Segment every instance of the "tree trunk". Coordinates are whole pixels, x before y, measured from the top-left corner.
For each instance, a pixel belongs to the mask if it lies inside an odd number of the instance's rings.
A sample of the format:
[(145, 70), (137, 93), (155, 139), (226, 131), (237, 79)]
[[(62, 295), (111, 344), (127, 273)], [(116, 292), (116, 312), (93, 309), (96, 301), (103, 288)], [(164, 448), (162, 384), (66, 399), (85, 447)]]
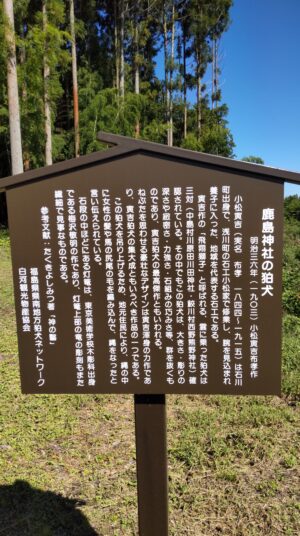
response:
[[(44, 64), (43, 68), (44, 88), (44, 103), (45, 125), (45, 137), (46, 141), (45, 146), (45, 161), (46, 165), (52, 165), (52, 131), (51, 110), (49, 90), (50, 72), (50, 68), (48, 64), (47, 57), (47, 37), (45, 37)], [(46, 34), (48, 21), (47, 14), (47, 5), (46, 7), (47, 0), (43, 0), (43, 30)]]
[(164, 60), (165, 82), (165, 92), (166, 104), (167, 126), (167, 145), (170, 145), (170, 130), (169, 126), (170, 120), (170, 104), (169, 81), (169, 66), (168, 43), (168, 37), (167, 16), (166, 11), (167, 7), (163, 1), (163, 32), (164, 54)]
[(185, 140), (187, 136), (187, 93), (186, 72), (186, 34), (184, 26), (183, 28), (183, 90), (184, 110), (184, 129), (183, 135)]
[(120, 4), (121, 8), (120, 21), (120, 95), (122, 99), (124, 99), (125, 93), (125, 69), (124, 50), (125, 28), (125, 13), (124, 0), (121, 0)]
[(72, 44), (72, 69), (73, 91), (73, 97), (74, 119), (74, 126), (75, 148), (75, 157), (78, 157), (80, 152), (80, 143), (79, 120), (78, 92), (77, 69), (77, 63), (76, 44), (75, 25), (74, 4), (74, 0), (70, 0), (70, 25)]
[(218, 52), (217, 39), (213, 37), (212, 48), (212, 98), (211, 96), (212, 104), (212, 109), (216, 107), (217, 106), (218, 96)]
[(7, 77), (8, 99), (9, 117), (10, 135), (11, 157), (11, 162), (12, 174), (23, 173), (23, 165), (22, 148), (21, 133), (20, 112), (18, 88), (16, 58), (16, 51), (14, 27), (14, 23), (13, 0), (3, 0), (4, 14), (7, 19), (7, 23), (5, 25), (5, 37), (8, 49), (7, 62)]
[(199, 140), (201, 136), (201, 107), (202, 87), (202, 81), (200, 71), (201, 73), (201, 57), (199, 49), (197, 52), (197, 139)]
[(214, 78), (214, 74), (215, 70), (214, 66), (215, 60), (214, 40), (213, 38), (212, 45), (212, 84), (211, 101), (211, 109), (215, 108), (214, 107), (214, 82), (215, 84)]
[(117, 89), (118, 93), (119, 93), (120, 89), (120, 78), (119, 59), (119, 40), (118, 36), (119, 34), (118, 30), (119, 26), (118, 21), (118, 4), (117, 0), (114, 0), (114, 41), (115, 63), (115, 85)]
[(170, 105), (169, 124), (169, 128), (170, 132), (169, 137), (169, 145), (173, 147), (173, 72), (174, 68), (175, 48), (175, 5), (173, 0), (172, 3), (172, 10), (171, 33), (171, 50), (170, 81)]
[(140, 82), (139, 61), (139, 34), (138, 15), (136, 11), (135, 16), (134, 38), (134, 82), (135, 94), (139, 94), (140, 92)]
[[(135, 90), (135, 94), (140, 94), (140, 81), (139, 66), (137, 58), (138, 54), (138, 50), (136, 53), (135, 65), (134, 70), (135, 68), (134, 82)], [(137, 34), (137, 31), (136, 32)]]
[(218, 105), (219, 95), (219, 83), (218, 76), (219, 72), (218, 61), (218, 41), (219, 40), (215, 39), (215, 107), (219, 106)]
[[(28, 145), (25, 138), (23, 141), (23, 161), (24, 171), (28, 171), (30, 168), (30, 153)], [(24, 114), (27, 115), (27, 104), (28, 100), (27, 90), (26, 79), (27, 78), (23, 77), (23, 82), (21, 92), (21, 100)], [(19, 57), (20, 65), (24, 65), (26, 60), (26, 55), (25, 46), (21, 45), (20, 48)], [(21, 37), (24, 42), (26, 30), (25, 29), (27, 25), (27, 21), (23, 21), (21, 28)]]
[[(135, 22), (134, 33), (134, 84), (135, 94), (140, 95), (140, 81), (139, 58), (139, 36), (138, 13), (138, 8), (136, 4), (135, 15), (135, 19), (134, 24)], [(140, 133), (140, 121), (138, 116), (135, 127), (135, 137), (139, 139)]]

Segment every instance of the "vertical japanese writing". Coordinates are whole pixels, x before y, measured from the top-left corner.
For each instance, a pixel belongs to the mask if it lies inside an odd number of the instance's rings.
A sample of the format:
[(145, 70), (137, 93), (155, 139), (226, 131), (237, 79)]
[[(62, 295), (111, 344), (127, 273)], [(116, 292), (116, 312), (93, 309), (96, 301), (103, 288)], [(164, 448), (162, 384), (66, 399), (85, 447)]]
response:
[(259, 240), (258, 236), (251, 236), (250, 239), (250, 307), (250, 331), (249, 335), (250, 339), (250, 377), (254, 379), (258, 377), (258, 347), (259, 335), (258, 320), (259, 306), (258, 308), (259, 300), (259, 261), (258, 257), (259, 253)]
[[(243, 302), (243, 291), (238, 281), (234, 289), (233, 307), (234, 321), (234, 340), (233, 344), (234, 364), (234, 385), (240, 388), (243, 384), (243, 341), (244, 337), (243, 330), (241, 323), (244, 305)], [(239, 279), (243, 274), (243, 267), (242, 256), (244, 244), (243, 243), (243, 235), (242, 231), (243, 227), (243, 206), (244, 200), (242, 195), (238, 194), (234, 196), (234, 251), (235, 255), (234, 264), (234, 275), (235, 279)]]
[(31, 332), (30, 311), (29, 293), (27, 269), (21, 266), (18, 271), (19, 288), (21, 308), (22, 330), (25, 334)]
[(262, 212), (262, 243), (263, 247), (262, 250), (262, 260), (263, 258), (261, 269), (262, 269), (261, 276), (261, 293), (262, 297), (267, 296), (273, 296), (274, 290), (274, 224), (275, 212), (274, 208), (265, 208)]
[(105, 265), (105, 274), (107, 295), (106, 293), (108, 325), (109, 329), (112, 333), (116, 333), (116, 319), (115, 302), (114, 279), (113, 253), (112, 230), (111, 198), (108, 189), (102, 189), (103, 215), (104, 241)]
[(230, 310), (231, 306), (231, 231), (230, 227), (231, 205), (231, 194), (229, 185), (224, 185), (222, 188), (222, 214), (223, 224), (221, 242), (222, 279), (222, 307), (223, 349), (223, 383), (226, 385), (231, 385), (232, 350), (231, 333), (231, 314)]
[(149, 275), (148, 252), (148, 241), (147, 218), (147, 204), (146, 189), (139, 189), (138, 191), (139, 229), (138, 227), (140, 250), (139, 249), (140, 269), (141, 299), (142, 326), (143, 354), (144, 383), (148, 386), (152, 380), (151, 354), (150, 349), (150, 323), (149, 300)]
[(243, 329), (241, 323), (242, 318), (243, 314), (243, 307), (242, 288), (236, 287), (234, 289), (234, 300), (233, 304), (234, 308), (234, 344), (235, 376), (235, 386), (242, 386), (243, 380), (243, 365), (242, 361), (243, 357)]
[(195, 218), (194, 201), (195, 199), (193, 187), (186, 187), (186, 193), (185, 197), (186, 203), (186, 246), (187, 278), (187, 292), (189, 297), (187, 305), (188, 337), (188, 356), (189, 364), (188, 368), (189, 378), (189, 383), (195, 385), (197, 382), (196, 351), (196, 323), (195, 318), (196, 312), (195, 289)]
[(200, 354), (200, 384), (205, 386), (208, 382), (208, 342), (207, 323), (199, 323), (199, 332)]
[(210, 284), (211, 292), (210, 307), (211, 313), (210, 317), (211, 321), (210, 331), (212, 339), (217, 343), (219, 342), (219, 247), (218, 242), (219, 232), (218, 209), (218, 187), (214, 186), (210, 188), (210, 235), (211, 239), (210, 252)]
[(91, 215), (92, 229), (93, 257), (95, 262), (100, 266), (102, 265), (101, 237), (100, 214), (100, 208), (99, 193), (98, 189), (90, 189), (90, 195)]
[(208, 284), (206, 276), (207, 258), (207, 235), (205, 229), (207, 225), (206, 216), (206, 195), (200, 194), (202, 195), (198, 195), (198, 275), (198, 312), (200, 317), (199, 330), (200, 362), (200, 384), (205, 386), (208, 382), (208, 342), (207, 323), (208, 301)]
[[(164, 314), (165, 336), (169, 344), (174, 341), (173, 316), (173, 281), (170, 272), (169, 268), (169, 264), (165, 256), (166, 252), (171, 256), (171, 248), (166, 245), (164, 248), (164, 274), (165, 274), (163, 279), (164, 283), (163, 290), (164, 288)], [(170, 213), (170, 207), (169, 190), (164, 188), (162, 189), (163, 211), (163, 221), (166, 225), (166, 227), (163, 227), (163, 236), (168, 238), (170, 235), (169, 217)]]
[(242, 273), (242, 263), (243, 241), (242, 227), (243, 205), (243, 199), (241, 195), (236, 195), (234, 198), (234, 252), (239, 257), (235, 259), (234, 264), (234, 273), (235, 277), (241, 277)]
[(161, 283), (160, 260), (159, 233), (159, 229), (151, 229), (151, 257), (152, 279), (153, 290), (154, 308), (154, 319), (153, 317), (154, 325), (154, 340), (155, 346), (161, 349), (162, 347), (162, 312), (161, 299), (162, 301), (161, 292)]
[(174, 231), (176, 239), (175, 250), (175, 274), (176, 288), (175, 295), (176, 299), (175, 306), (176, 328), (176, 339), (177, 367), (177, 383), (185, 383), (184, 356), (184, 345), (185, 341), (184, 330), (184, 267), (183, 244), (183, 212), (182, 189), (181, 187), (175, 187), (173, 191), (174, 197)]
[(35, 355), (36, 367), (38, 374), (38, 378), (37, 383), (38, 387), (43, 387), (45, 384), (45, 377), (44, 373), (45, 365), (43, 354), (44, 354), (43, 331), (42, 328), (41, 307), (40, 294), (40, 290), (39, 273), (38, 268), (32, 267), (30, 270), (30, 279), (32, 298), (33, 331), (34, 337)]
[(82, 263), (83, 288), (84, 294), (92, 295), (92, 291), (91, 268), (90, 244), (90, 236), (88, 220), (88, 208), (87, 197), (79, 196), (79, 214), (80, 236)]
[(68, 275), (67, 254), (68, 244), (67, 246), (66, 225), (65, 218), (64, 199), (62, 190), (55, 190), (54, 195), (55, 202), (56, 220), (57, 242), (58, 246), (59, 266), (60, 278), (68, 284)]
[(50, 345), (54, 345), (57, 341), (57, 330), (55, 308), (55, 294), (54, 287), (53, 264), (53, 258), (51, 244), (51, 234), (49, 210), (48, 207), (43, 206), (41, 209), (42, 237), (43, 241), (43, 253), (45, 274), (46, 294), (47, 309), (49, 314), (47, 321), (48, 325), (48, 338)]
[(75, 361), (76, 379), (76, 383), (77, 387), (85, 387), (84, 374), (84, 339), (83, 322), (82, 315), (85, 313), (82, 311), (81, 296), (78, 294), (73, 295), (73, 322), (75, 345)]
[[(125, 267), (126, 263), (125, 252), (124, 225), (124, 211), (122, 201), (120, 197), (116, 197), (114, 202), (115, 206), (114, 210), (115, 214), (115, 229), (116, 251), (117, 284), (118, 304), (119, 335), (121, 358), (121, 380), (123, 384), (128, 383), (129, 379), (128, 346), (128, 322), (126, 301), (124, 299), (126, 296), (126, 280)], [(116, 348), (113, 344), (110, 348), (110, 352), (113, 358)], [(133, 361), (133, 375), (136, 375), (136, 363)]]
[(85, 321), (86, 343), (86, 355), (87, 367), (88, 385), (94, 387), (96, 384), (95, 356), (94, 326), (93, 313), (93, 303), (89, 301), (85, 303), (84, 307), (85, 311)]
[(134, 204), (126, 205), (127, 242), (128, 260), (129, 294), (129, 303), (130, 325), (131, 357), (132, 355), (132, 371), (134, 371), (137, 379), (141, 378), (140, 361), (139, 332), (138, 303), (138, 291), (137, 268), (137, 245), (136, 226)]
[(79, 250), (78, 239), (77, 221), (76, 210), (75, 189), (67, 189), (67, 201), (68, 223), (69, 242), (70, 250), (71, 276), (72, 283), (75, 288), (79, 290), (80, 282)]
[(168, 239), (171, 235), (171, 216), (170, 195), (170, 188), (164, 187), (162, 190), (162, 208), (163, 212), (162, 214), (163, 232), (163, 236)]

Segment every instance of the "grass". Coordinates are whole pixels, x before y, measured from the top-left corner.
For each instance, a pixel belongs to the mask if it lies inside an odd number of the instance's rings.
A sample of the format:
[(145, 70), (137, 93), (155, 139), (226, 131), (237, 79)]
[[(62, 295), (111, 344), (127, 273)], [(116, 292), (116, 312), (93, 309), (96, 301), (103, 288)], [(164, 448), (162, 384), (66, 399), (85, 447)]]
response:
[[(20, 391), (10, 256), (8, 235), (0, 233), (0, 376), (0, 536), (86, 536), (91, 535), (106, 536), (137, 535), (136, 481), (133, 410), (132, 396), (22, 395)], [(299, 465), (299, 360), (300, 323), (296, 317), (286, 316), (284, 324), (283, 356), (284, 397), (168, 396), (168, 423), (170, 522), (170, 534), (176, 536), (211, 536), (215, 535), (246, 536), (298, 536), (300, 528)]]

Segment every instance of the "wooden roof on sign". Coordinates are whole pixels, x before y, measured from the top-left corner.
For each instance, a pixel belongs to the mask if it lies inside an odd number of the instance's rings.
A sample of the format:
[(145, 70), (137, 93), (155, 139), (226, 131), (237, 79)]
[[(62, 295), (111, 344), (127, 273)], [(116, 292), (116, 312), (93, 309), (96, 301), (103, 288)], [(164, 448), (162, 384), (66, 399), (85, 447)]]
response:
[(113, 146), (107, 150), (100, 151), (84, 156), (57, 163), (53, 165), (24, 172), (24, 173), (0, 179), (0, 191), (19, 186), (39, 180), (46, 179), (82, 168), (82, 169), (96, 165), (101, 162), (123, 157), (135, 153), (146, 153), (154, 156), (180, 160), (189, 164), (203, 166), (246, 175), (267, 180), (300, 184), (300, 173), (232, 159), (189, 150), (175, 147), (171, 147), (161, 144), (103, 132), (98, 133), (98, 140)]

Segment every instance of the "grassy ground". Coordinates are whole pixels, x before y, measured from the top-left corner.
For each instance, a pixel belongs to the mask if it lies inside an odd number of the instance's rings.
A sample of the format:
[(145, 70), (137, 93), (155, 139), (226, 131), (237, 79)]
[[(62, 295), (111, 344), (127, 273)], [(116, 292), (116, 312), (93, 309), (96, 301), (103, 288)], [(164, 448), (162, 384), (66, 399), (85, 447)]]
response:
[[(137, 524), (133, 405), (131, 396), (24, 396), (20, 392), (8, 237), (3, 232), (0, 236), (0, 511), (0, 536), (40, 536), (137, 535)], [(168, 430), (170, 495), (170, 534), (178, 536), (210, 536), (214, 535), (249, 536), (279, 535), (296, 536), (300, 534), (299, 461), (299, 400), (300, 325), (298, 319), (290, 316), (285, 319), (284, 352), (284, 396), (280, 399), (276, 397), (168, 396)]]

